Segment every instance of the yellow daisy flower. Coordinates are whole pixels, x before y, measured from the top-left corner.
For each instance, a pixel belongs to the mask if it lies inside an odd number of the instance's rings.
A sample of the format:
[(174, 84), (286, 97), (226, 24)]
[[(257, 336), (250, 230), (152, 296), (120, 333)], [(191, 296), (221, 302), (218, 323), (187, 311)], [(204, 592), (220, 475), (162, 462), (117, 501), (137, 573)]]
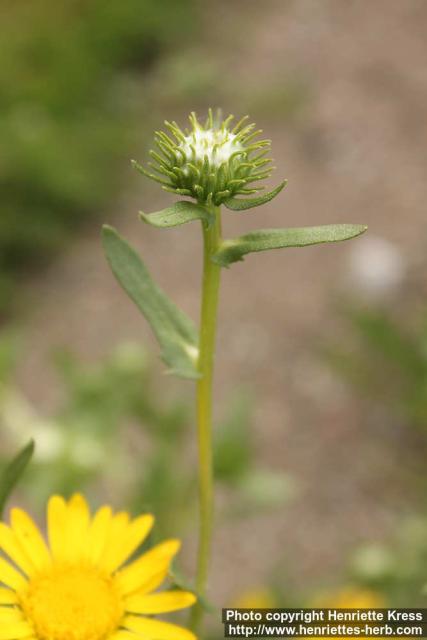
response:
[(167, 576), (172, 559), (179, 550), (180, 542), (174, 539), (163, 542), (129, 563), (125, 563), (149, 534), (154, 522), (153, 515), (143, 515), (133, 520), (124, 512), (114, 514), (109, 506), (103, 506), (91, 517), (87, 501), (77, 493), (67, 502), (60, 496), (50, 497), (47, 510), (47, 543), (37, 527), (27, 513), (17, 508), (11, 510), (10, 526), (0, 522), (0, 547), (6, 557), (0, 557), (0, 614), (0, 640), (195, 640), (195, 636), (187, 629), (146, 616), (173, 611), (191, 606), (196, 601), (193, 593), (177, 590), (154, 592)]

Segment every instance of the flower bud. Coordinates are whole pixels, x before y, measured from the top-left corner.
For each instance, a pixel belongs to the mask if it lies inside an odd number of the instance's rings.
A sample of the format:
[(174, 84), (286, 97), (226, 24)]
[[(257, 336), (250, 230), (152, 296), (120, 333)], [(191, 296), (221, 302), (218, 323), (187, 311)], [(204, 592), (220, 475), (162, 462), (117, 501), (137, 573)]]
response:
[(211, 108), (204, 126), (199, 122), (194, 111), (189, 117), (191, 128), (182, 130), (175, 122), (164, 122), (169, 132), (158, 131), (155, 135), (156, 150), (149, 151), (153, 161), (148, 164), (151, 171), (134, 162), (136, 168), (145, 175), (159, 182), (166, 191), (194, 198), (198, 203), (208, 205), (219, 205), (228, 199), (238, 195), (244, 195), (256, 193), (265, 187), (253, 185), (271, 175), (271, 159), (265, 157), (270, 151), (270, 140), (256, 140), (262, 130), (255, 130), (255, 124), (247, 124), (247, 115), (232, 128), (233, 115), (223, 120), (219, 111), (214, 118)]

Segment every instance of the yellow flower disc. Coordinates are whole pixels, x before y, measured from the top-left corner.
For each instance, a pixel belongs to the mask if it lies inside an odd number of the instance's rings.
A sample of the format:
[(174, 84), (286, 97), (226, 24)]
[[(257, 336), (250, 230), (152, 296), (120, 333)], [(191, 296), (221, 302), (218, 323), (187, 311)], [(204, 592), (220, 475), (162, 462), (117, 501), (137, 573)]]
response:
[(118, 592), (112, 579), (90, 567), (59, 566), (42, 573), (30, 581), (27, 592), (21, 597), (21, 607), (27, 618), (32, 621), (37, 635), (44, 640), (97, 640), (105, 637), (117, 628), (123, 613), (123, 606)]

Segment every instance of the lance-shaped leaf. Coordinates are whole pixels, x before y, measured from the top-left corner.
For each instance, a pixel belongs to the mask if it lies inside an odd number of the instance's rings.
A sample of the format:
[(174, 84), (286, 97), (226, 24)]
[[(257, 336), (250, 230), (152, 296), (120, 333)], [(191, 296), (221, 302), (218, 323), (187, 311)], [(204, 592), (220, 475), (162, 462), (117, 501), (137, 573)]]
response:
[(26, 469), (33, 455), (35, 446), (32, 439), (11, 461), (5, 468), (0, 475), (0, 517), (2, 516), (6, 503), (11, 493)]
[(213, 257), (212, 260), (223, 267), (227, 267), (234, 262), (242, 260), (245, 255), (253, 252), (266, 251), (274, 249), (293, 247), (300, 247), (317, 244), (335, 242), (351, 239), (363, 233), (368, 228), (364, 225), (340, 224), (312, 227), (259, 230), (234, 239), (224, 241)]
[(262, 205), (270, 201), (278, 195), (287, 184), (287, 180), (285, 180), (271, 191), (262, 195), (252, 198), (245, 199), (232, 197), (224, 201), (224, 205), (229, 209), (236, 211), (240, 211), (245, 210)]
[(167, 296), (154, 282), (139, 255), (114, 229), (108, 226), (103, 227), (103, 242), (108, 261), (114, 274), (118, 281), (143, 314), (149, 323), (160, 345), (162, 351), (161, 355), (163, 360), (170, 368), (170, 372), (178, 376), (188, 378), (197, 378), (198, 339), (197, 332), (192, 322)]
[(201, 220), (205, 222), (209, 225), (213, 220), (213, 215), (204, 207), (188, 201), (178, 201), (173, 205), (163, 210), (148, 214), (140, 211), (140, 216), (143, 221), (153, 226), (163, 228), (168, 228), (178, 226), (196, 220)]

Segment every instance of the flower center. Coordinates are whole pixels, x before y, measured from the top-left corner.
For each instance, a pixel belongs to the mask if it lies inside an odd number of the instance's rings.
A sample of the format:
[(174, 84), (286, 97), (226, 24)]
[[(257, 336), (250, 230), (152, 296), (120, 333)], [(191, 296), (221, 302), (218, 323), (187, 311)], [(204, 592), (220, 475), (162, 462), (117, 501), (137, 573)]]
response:
[(90, 567), (78, 566), (56, 566), (32, 579), (26, 592), (21, 596), (20, 603), (24, 613), (33, 625), (38, 640), (104, 640), (110, 633), (118, 628), (123, 612), (121, 600), (112, 578)]
[(220, 166), (223, 162), (227, 162), (233, 154), (239, 151), (244, 151), (243, 147), (237, 139), (236, 141), (236, 136), (226, 129), (210, 129), (206, 130), (198, 128), (189, 135), (185, 137), (185, 142), (182, 142), (179, 146), (185, 154), (188, 160), (192, 158), (197, 161), (203, 161), (206, 155), (211, 166)]

